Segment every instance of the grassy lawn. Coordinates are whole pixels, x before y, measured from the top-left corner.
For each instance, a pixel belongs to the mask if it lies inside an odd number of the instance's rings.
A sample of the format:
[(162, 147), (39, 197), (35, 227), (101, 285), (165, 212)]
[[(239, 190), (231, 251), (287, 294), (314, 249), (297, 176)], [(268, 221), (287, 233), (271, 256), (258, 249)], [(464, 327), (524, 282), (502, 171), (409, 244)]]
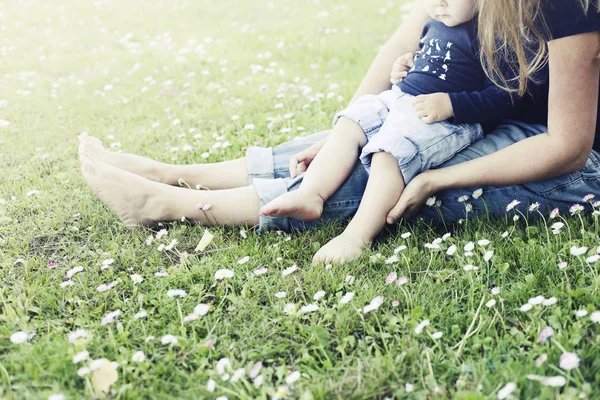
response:
[[(276, 231), (258, 237), (251, 229), (209, 229), (215, 237), (204, 251), (195, 251), (205, 228), (182, 223), (165, 225), (162, 232), (123, 229), (117, 218), (93, 196), (81, 178), (76, 151), (78, 134), (85, 131), (102, 139), (112, 150), (136, 153), (173, 163), (213, 162), (242, 157), (247, 146), (268, 146), (330, 127), (331, 117), (349, 100), (377, 50), (401, 21), (406, 9), (399, 1), (239, 0), (7, 1), (0, 6), (0, 399), (163, 398), (251, 399), (255, 398), (350, 399), (392, 398), (521, 399), (600, 398), (600, 280), (596, 266), (600, 222), (588, 215), (550, 217), (548, 210), (531, 211), (522, 203), (498, 220), (478, 219), (446, 229), (402, 226), (386, 234), (361, 260), (344, 266), (310, 266), (313, 252), (342, 229), (341, 225), (292, 236)], [(481, 207), (487, 198), (485, 193), (471, 203)]]

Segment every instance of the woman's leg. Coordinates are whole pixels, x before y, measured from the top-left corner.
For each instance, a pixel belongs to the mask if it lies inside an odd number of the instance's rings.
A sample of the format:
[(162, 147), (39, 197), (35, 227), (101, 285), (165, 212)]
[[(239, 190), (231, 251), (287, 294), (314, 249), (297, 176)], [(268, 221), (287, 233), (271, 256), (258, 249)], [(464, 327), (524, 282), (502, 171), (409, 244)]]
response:
[(315, 221), (321, 217), (324, 202), (328, 200), (351, 174), (361, 149), (367, 143), (367, 138), (359, 124), (343, 116), (337, 122), (334, 129), (323, 147), (314, 159), (305, 174), (299, 190), (287, 193), (277, 198), (261, 209), (263, 215), (271, 217), (289, 217), (307, 221)]
[(105, 149), (100, 140), (83, 133), (80, 137), (80, 151), (85, 151), (94, 156), (95, 161), (101, 161), (114, 167), (128, 171), (153, 181), (171, 185), (178, 185), (179, 180), (182, 179), (193, 188), (200, 184), (212, 190), (227, 189), (248, 186), (248, 174), (246, 158), (217, 163), (185, 165), (173, 165), (159, 162), (148, 158), (133, 154), (112, 152)]
[[(595, 200), (600, 199), (600, 154), (592, 152), (584, 168), (579, 171), (546, 180), (520, 185), (475, 187), (446, 190), (435, 194), (441, 203), (439, 207), (423, 206), (415, 218), (421, 219), (426, 223), (452, 223), (460, 219), (469, 219), (480, 216), (496, 217), (506, 215), (506, 206), (514, 200), (521, 202), (514, 208), (524, 214), (528, 213), (528, 205), (538, 202), (540, 212), (546, 212), (557, 207), (561, 213), (568, 213), (571, 206), (576, 203), (582, 203), (582, 198), (588, 194), (596, 194)], [(547, 127), (515, 121), (506, 121), (482, 139), (471, 145), (440, 166), (440, 168), (461, 163), (493, 153), (521, 140), (547, 131)], [(482, 189), (483, 195), (473, 197), (473, 191)], [(587, 211), (591, 211), (591, 206), (586, 205)], [(511, 218), (515, 211), (510, 211)], [(533, 216), (540, 215), (534, 212)]]
[[(206, 191), (188, 190), (151, 181), (135, 174), (112, 166), (95, 159), (94, 155), (83, 151), (81, 155), (83, 176), (90, 189), (98, 196), (101, 201), (115, 212), (126, 226), (151, 226), (162, 221), (191, 220), (207, 226), (234, 226), (244, 224), (252, 226), (259, 224), (259, 198), (253, 186), (226, 190)], [(202, 210), (203, 205), (206, 210)]]
[(358, 258), (365, 249), (369, 247), (376, 236), (385, 226), (387, 214), (398, 200), (404, 188), (404, 181), (398, 166), (398, 160), (391, 154), (384, 152), (375, 153), (372, 157), (370, 174), (364, 195), (357, 212), (343, 233), (329, 242), (318, 251), (313, 258), (313, 262), (341, 262), (350, 261)]

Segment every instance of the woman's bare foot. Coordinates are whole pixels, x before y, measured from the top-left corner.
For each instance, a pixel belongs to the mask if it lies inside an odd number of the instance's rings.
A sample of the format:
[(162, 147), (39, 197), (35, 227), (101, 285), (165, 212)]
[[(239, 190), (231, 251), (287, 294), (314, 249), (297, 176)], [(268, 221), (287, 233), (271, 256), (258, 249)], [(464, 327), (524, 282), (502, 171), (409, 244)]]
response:
[(82, 133), (79, 137), (80, 142), (79, 151), (80, 159), (83, 163), (82, 154), (86, 153), (96, 161), (100, 161), (117, 168), (128, 171), (145, 178), (153, 181), (162, 183), (173, 184), (173, 182), (167, 182), (170, 178), (165, 177), (161, 174), (168, 166), (154, 160), (144, 157), (132, 154), (112, 152), (106, 149), (98, 138), (90, 136), (86, 133)]
[(345, 263), (359, 258), (363, 251), (371, 247), (372, 242), (366, 239), (362, 236), (344, 232), (327, 243), (313, 256), (313, 264), (324, 263)]
[(320, 218), (323, 210), (323, 200), (319, 195), (298, 189), (294, 191), (283, 194), (266, 205), (261, 209), (261, 213), (266, 216), (273, 217), (287, 217), (307, 221), (314, 221)]
[(158, 185), (158, 183), (152, 182), (134, 174), (111, 166), (101, 161), (96, 161), (92, 158), (84, 155), (82, 159), (82, 174), (87, 184), (95, 195), (107, 206), (117, 214), (126, 227), (150, 227), (161, 220), (161, 203), (152, 185)]

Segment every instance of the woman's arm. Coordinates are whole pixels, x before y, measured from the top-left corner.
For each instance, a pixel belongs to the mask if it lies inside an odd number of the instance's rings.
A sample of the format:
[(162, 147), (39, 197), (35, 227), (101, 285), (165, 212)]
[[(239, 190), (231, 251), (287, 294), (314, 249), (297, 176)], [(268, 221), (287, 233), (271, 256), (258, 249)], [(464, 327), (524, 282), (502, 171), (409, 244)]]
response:
[(593, 143), (596, 127), (600, 65), (600, 32), (591, 32), (554, 40), (548, 43), (550, 79), (548, 132), (528, 138), (487, 156), (449, 167), (428, 171), (417, 177), (413, 190), (408, 187), (399, 202), (390, 213), (388, 221), (396, 220), (401, 216), (408, 216), (416, 211), (430, 195), (442, 189), (491, 185), (510, 185), (526, 183), (550, 178), (582, 169), (588, 159)]
[(428, 15), (425, 11), (422, 0), (414, 0), (413, 9), (401, 25), (387, 42), (381, 49), (373, 62), (354, 95), (350, 103), (352, 103), (361, 96), (367, 94), (378, 94), (390, 88), (390, 74), (393, 64), (399, 56), (418, 50), (419, 39), (425, 23), (429, 19)]

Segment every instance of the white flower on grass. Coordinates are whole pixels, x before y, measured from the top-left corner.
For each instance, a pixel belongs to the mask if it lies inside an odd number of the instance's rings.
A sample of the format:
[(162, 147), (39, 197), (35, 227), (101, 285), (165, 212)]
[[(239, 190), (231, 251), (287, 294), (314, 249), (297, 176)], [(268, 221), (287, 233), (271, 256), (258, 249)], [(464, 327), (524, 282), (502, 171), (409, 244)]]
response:
[(169, 334), (168, 334), (161, 337), (161, 343), (164, 345), (177, 345), (178, 343), (178, 339), (176, 336)]
[(468, 271), (467, 272), (471, 271), (475, 271), (479, 270), (479, 267), (471, 265), (472, 264), (468, 264), (463, 267), (464, 271)]
[(528, 209), (531, 212), (538, 211), (540, 206), (539, 202), (535, 202), (530, 205)]
[(509, 232), (508, 231), (504, 231), (501, 235), (502, 238), (505, 238), (509, 236)]
[(494, 252), (493, 250), (489, 250), (491, 251), (487, 251), (484, 255), (484, 259), (486, 262), (490, 261), (493, 256)]
[(194, 309), (194, 314), (199, 316), (203, 316), (207, 314), (210, 308), (210, 305), (201, 303), (202, 304), (198, 304)]
[(549, 377), (540, 376), (536, 375), (530, 375), (527, 375), (527, 379), (537, 381), (541, 383), (542, 385), (550, 387), (561, 387), (565, 385), (567, 381), (565, 377), (561, 375)]
[(132, 362), (140, 363), (145, 361), (146, 359), (146, 357), (143, 351), (138, 351), (134, 353), (131, 358)]
[(29, 339), (30, 337), (28, 333), (23, 331), (17, 331), (10, 336), (10, 341), (15, 344), (21, 344), (26, 343)]
[(580, 363), (580, 359), (576, 353), (572, 352), (565, 352), (561, 355), (559, 364), (560, 368), (566, 370), (570, 370), (574, 369), (578, 367)]
[(169, 244), (170, 245), (165, 246), (164, 250), (169, 251), (171, 250), (177, 245), (178, 241), (177, 239), (173, 239)]
[(314, 294), (313, 299), (317, 301), (324, 297), (326, 294), (326, 292), (322, 290), (320, 290)]
[(345, 278), (345, 283), (349, 285), (352, 285), (355, 281), (355, 277), (351, 275), (347, 275)]
[(405, 391), (408, 393), (410, 393), (414, 391), (414, 385), (409, 383), (406, 383), (405, 386)]
[(309, 313), (317, 311), (319, 308), (317, 304), (313, 303), (312, 303), (305, 306), (302, 306), (300, 309), (300, 313)]
[(570, 210), (569, 210), (572, 216), (577, 214), (581, 212), (585, 209), (583, 205), (579, 204), (575, 204), (570, 207)]
[(134, 274), (130, 276), (131, 279), (134, 284), (140, 283), (144, 281), (144, 279), (141, 275), (137, 274)]
[(490, 243), (490, 241), (486, 239), (482, 239), (478, 241), (478, 245), (482, 247), (488, 246)]
[(583, 247), (572, 246), (570, 250), (570, 254), (574, 256), (579, 256), (584, 254), (588, 251), (588, 247), (582, 246)]
[(250, 257), (248, 256), (246, 256), (236, 262), (240, 265), (242, 265), (246, 263), (250, 260)]
[(590, 314), (590, 320), (595, 323), (600, 323), (600, 311), (595, 311)]
[(153, 274), (157, 277), (165, 277), (169, 276), (169, 273), (165, 271), (160, 271)]
[(277, 292), (273, 295), (278, 299), (285, 298), (287, 294), (285, 291), (279, 291), (281, 292)]
[(301, 374), (299, 371), (295, 371), (293, 372), (287, 376), (285, 380), (288, 385), (291, 385), (297, 381), (301, 378)]
[(106, 267), (105, 268), (101, 268), (104, 269), (109, 266), (113, 264), (115, 260), (111, 258), (110, 259), (106, 259), (102, 261), (102, 267)]
[(596, 254), (591, 256), (586, 259), (586, 262), (590, 263), (594, 263), (600, 260), (600, 254)]
[(457, 250), (457, 246), (453, 244), (447, 249), (446, 254), (450, 256), (451, 256), (455, 254)]
[(116, 310), (105, 315), (102, 319), (100, 325), (103, 326), (113, 323), (122, 313), (123, 312), (119, 309)]
[(222, 376), (232, 371), (232, 367), (231, 363), (229, 359), (225, 357), (218, 360), (216, 366), (216, 370), (219, 375)]
[(199, 319), (199, 316), (192, 313), (193, 314), (190, 314), (185, 317), (184, 316), (183, 322), (185, 322), (185, 323), (193, 321)]
[(340, 303), (341, 304), (346, 304), (348, 303), (352, 300), (354, 296), (354, 292), (348, 292), (341, 298)]
[(410, 232), (406, 232), (401, 234), (401, 238), (406, 239), (410, 237), (411, 235), (411, 233)]
[(367, 305), (363, 308), (363, 313), (366, 314), (373, 311), (377, 310), (383, 303), (384, 299), (385, 298), (381, 296), (377, 296)]
[(85, 339), (89, 337), (89, 335), (88, 331), (82, 328), (80, 328), (68, 334), (68, 341), (71, 345), (75, 343), (81, 339)]
[(263, 384), (264, 380), (264, 375), (259, 375), (254, 379), (253, 383), (254, 387), (258, 389)]
[(85, 361), (89, 356), (89, 352), (85, 350), (82, 351), (74, 355), (72, 359), (72, 362), (76, 364)]
[(66, 273), (67, 278), (70, 279), (76, 274), (83, 271), (85, 269), (81, 266), (77, 266), (73, 268), (68, 270)]
[(559, 210), (558, 208), (554, 208), (551, 212), (549, 218), (552, 219), (556, 218), (559, 214)]
[(464, 196), (460, 196), (457, 200), (459, 203), (463, 203), (469, 200), (470, 196), (468, 195), (462, 195)]
[(69, 287), (74, 285), (74, 282), (70, 280), (69, 280), (62, 282), (60, 285), (60, 287), (64, 289), (64, 288)]
[(179, 289), (170, 289), (172, 290), (168, 290), (167, 295), (170, 298), (176, 297), (180, 297), (181, 298), (186, 297), (187, 294), (186, 294), (185, 290)]
[(279, 386), (277, 389), (277, 390), (273, 397), (273, 400), (278, 400), (283, 398), (287, 396), (289, 392), (289, 390), (287, 386)]
[(497, 295), (499, 294), (501, 290), (500, 287), (495, 287), (491, 289), (491, 294), (493, 295)]
[(482, 190), (481, 188), (476, 190), (472, 193), (472, 197), (473, 199), (477, 199), (482, 196), (483, 192), (483, 188)]
[(535, 363), (538, 368), (546, 362), (548, 358), (547, 353), (546, 355), (545, 353), (540, 356), (536, 358)]
[(507, 399), (517, 388), (516, 384), (513, 382), (508, 382), (503, 388), (499, 390), (497, 394), (497, 398), (500, 400)]
[(282, 271), (282, 276), (285, 277), (289, 275), (298, 270), (298, 266), (295, 264), (287, 268)]
[(148, 335), (144, 340), (147, 344), (148, 343), (154, 340), (156, 338), (152, 335)]
[(464, 247), (464, 251), (469, 252), (473, 251), (473, 250), (475, 246), (473, 242), (468, 242)]
[(296, 305), (293, 303), (289, 303), (284, 306), (284, 311), (287, 315), (291, 315), (296, 313), (297, 311)]
[(529, 303), (526, 303), (520, 307), (520, 309), (522, 312), (526, 312), (530, 311), (533, 307), (534, 306)]
[(401, 276), (396, 282), (396, 285), (399, 287), (404, 285), (405, 284), (409, 282), (409, 278), (405, 276)]
[(520, 201), (516, 200), (514, 200), (508, 204), (506, 208), (506, 212), (510, 211), (511, 210), (515, 207), (520, 204)]
[(397, 273), (393, 271), (394, 272), (390, 272), (386, 278), (385, 283), (385, 284), (389, 284), (393, 283), (396, 279), (397, 277)]
[(542, 304), (546, 306), (550, 306), (556, 304), (558, 300), (557, 299), (556, 297), (552, 297), (548, 299), (545, 299)]
[(97, 291), (102, 293), (111, 289), (116, 286), (119, 282), (120, 281), (116, 280), (108, 284), (102, 284), (97, 287)]
[(219, 269), (215, 274), (215, 279), (218, 280), (228, 279), (233, 277), (235, 272), (229, 269)]
[(394, 254), (397, 254), (407, 249), (408, 247), (405, 245), (401, 245), (395, 249), (394, 250)]
[(264, 274), (268, 272), (268, 268), (260, 268), (255, 270), (252, 272), (256, 275), (260, 275)]
[(575, 313), (576, 317), (580, 318), (584, 317), (588, 315), (588, 311), (584, 309), (580, 309), (582, 310), (577, 310)]
[(48, 396), (47, 400), (65, 400), (66, 398), (66, 396), (62, 393), (56, 393), (54, 394), (50, 394), (52, 395)]
[(557, 266), (558, 266), (558, 268), (562, 270), (563, 269), (565, 269), (568, 265), (568, 263), (566, 262), (559, 262)]
[(238, 368), (233, 374), (230, 380), (230, 382), (234, 383), (240, 380), (240, 379), (244, 377), (245, 373), (245, 369), (243, 368)]
[(261, 361), (257, 361), (253, 366), (248, 374), (249, 378), (254, 379), (258, 376), (262, 367), (262, 363)]
[(490, 308), (494, 307), (496, 304), (496, 300), (494, 299), (490, 299), (486, 304), (487, 307)]
[(415, 334), (417, 334), (417, 335), (421, 334), (426, 327), (430, 325), (430, 321), (426, 319), (417, 325), (414, 330)]
[(211, 377), (207, 383), (207, 391), (213, 393), (215, 391), (216, 387), (216, 383)]
[(541, 304), (545, 301), (545, 297), (542, 295), (540, 295), (529, 299), (528, 302), (530, 304), (533, 306), (539, 305)]
[(153, 239), (154, 239), (152, 235), (148, 236), (148, 237), (145, 242), (146, 244), (146, 246), (148, 246), (152, 243)]
[(389, 265), (390, 264), (397, 263), (400, 259), (400, 257), (396, 254), (393, 255), (386, 259), (384, 263)]
[(141, 310), (133, 316), (134, 321), (135, 320), (144, 318), (148, 317), (148, 313), (144, 310), (143, 309)]
[(433, 339), (440, 339), (443, 335), (443, 333), (439, 331), (437, 332), (435, 332), (431, 335)]
[(432, 207), (434, 206), (436, 201), (436, 197), (434, 196), (430, 197), (426, 200), (426, 205), (430, 207)]

